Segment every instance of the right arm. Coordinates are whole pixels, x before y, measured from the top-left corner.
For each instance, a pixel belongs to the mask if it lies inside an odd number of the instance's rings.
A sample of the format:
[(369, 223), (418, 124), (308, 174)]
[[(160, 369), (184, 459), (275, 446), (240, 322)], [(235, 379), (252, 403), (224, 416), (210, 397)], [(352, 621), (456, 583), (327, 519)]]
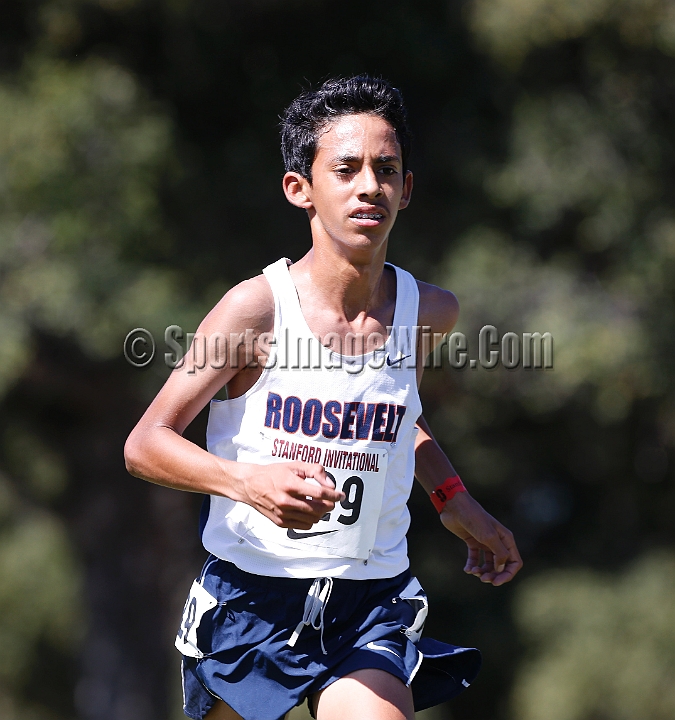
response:
[[(124, 451), (127, 470), (134, 476), (171, 488), (222, 496), (251, 505), (279, 526), (307, 530), (344, 497), (335, 491), (320, 464), (299, 462), (260, 465), (230, 461), (209, 453), (183, 437), (185, 429), (218, 391), (227, 384), (239, 395), (253, 383), (261, 367), (246, 367), (246, 348), (241, 346), (234, 367), (229, 360), (219, 369), (208, 355), (213, 345), (208, 342), (205, 368), (196, 369), (193, 354), (188, 352), (182, 366), (174, 370), (127, 440)], [(205, 319), (197, 330), (207, 338), (221, 332), (228, 341), (232, 334), (247, 333), (252, 340), (273, 329), (274, 306), (270, 287), (262, 275), (232, 288)], [(319, 482), (319, 486), (304, 482), (306, 476)]]

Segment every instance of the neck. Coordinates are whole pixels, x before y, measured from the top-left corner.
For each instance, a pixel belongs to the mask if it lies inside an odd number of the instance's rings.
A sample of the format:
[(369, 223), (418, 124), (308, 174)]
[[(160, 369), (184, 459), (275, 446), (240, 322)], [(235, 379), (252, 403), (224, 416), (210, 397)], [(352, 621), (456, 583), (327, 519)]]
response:
[(323, 307), (332, 309), (350, 321), (362, 313), (367, 313), (384, 299), (385, 291), (382, 282), (387, 243), (383, 243), (374, 253), (372, 249), (358, 250), (347, 254), (341, 248), (337, 248), (331, 243), (315, 243), (312, 249), (293, 268), (298, 275), (297, 281), (305, 276), (318, 296)]

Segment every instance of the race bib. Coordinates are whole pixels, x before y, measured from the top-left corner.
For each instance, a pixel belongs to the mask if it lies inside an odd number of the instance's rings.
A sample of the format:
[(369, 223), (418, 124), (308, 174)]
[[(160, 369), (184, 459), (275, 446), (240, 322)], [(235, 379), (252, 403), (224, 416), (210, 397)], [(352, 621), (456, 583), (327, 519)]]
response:
[[(388, 459), (387, 451), (380, 446), (353, 445), (332, 447), (327, 442), (319, 461), (324, 467), (327, 475), (346, 496), (344, 500), (336, 504), (332, 512), (328, 513), (309, 530), (297, 530), (278, 527), (268, 519), (255, 511), (250, 514), (247, 524), (249, 532), (262, 541), (270, 541), (286, 547), (301, 548), (311, 557), (367, 559), (373, 550), (382, 502)], [(269, 457), (268, 463), (283, 462), (281, 458)]]
[(188, 598), (185, 605), (180, 625), (175, 642), (175, 646), (183, 655), (195, 658), (200, 658), (204, 655), (197, 646), (197, 630), (201, 622), (203, 614), (217, 605), (217, 600), (206, 591), (196, 579), (192, 585)]

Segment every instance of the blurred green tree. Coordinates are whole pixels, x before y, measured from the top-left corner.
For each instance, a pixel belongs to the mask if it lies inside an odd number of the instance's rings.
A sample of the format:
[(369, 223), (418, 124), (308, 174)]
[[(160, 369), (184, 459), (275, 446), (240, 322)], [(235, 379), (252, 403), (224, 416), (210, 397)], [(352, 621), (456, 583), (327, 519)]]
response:
[[(46, 335), (77, 344), (95, 363), (119, 355), (120, 341), (134, 324), (158, 329), (176, 321), (193, 327), (201, 313), (181, 296), (178, 273), (161, 263), (169, 255), (172, 239), (161, 214), (159, 188), (172, 166), (171, 124), (166, 115), (151, 104), (132, 75), (117, 65), (98, 59), (76, 64), (33, 56), (13, 81), (0, 85), (0, 303), (0, 398), (5, 397), (36, 362), (36, 337)], [(69, 488), (68, 468), (60, 451), (45, 445), (30, 427), (20, 427), (16, 417), (5, 418), (3, 444), (7, 475), (1, 477), (3, 502), (0, 536), (1, 615), (0, 700), (5, 718), (53, 717), (58, 708), (41, 706), (34, 692), (34, 675), (47, 652), (58, 658), (75, 657), (85, 634), (80, 559), (54, 506)]]
[(528, 654), (518, 673), (513, 694), (513, 717), (525, 720), (589, 720), (593, 718), (611, 718), (617, 720), (664, 720), (675, 715), (675, 692), (671, 680), (675, 671), (675, 607), (672, 600), (675, 589), (675, 558), (671, 551), (646, 554), (618, 576), (579, 570), (553, 570), (531, 578), (519, 588), (515, 606), (516, 618), (528, 647)]

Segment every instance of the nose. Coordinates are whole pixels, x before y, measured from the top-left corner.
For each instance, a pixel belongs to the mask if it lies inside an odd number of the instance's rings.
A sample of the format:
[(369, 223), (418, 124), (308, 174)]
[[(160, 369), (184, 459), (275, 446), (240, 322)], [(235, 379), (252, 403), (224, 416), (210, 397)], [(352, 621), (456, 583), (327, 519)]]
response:
[(370, 198), (377, 197), (382, 194), (382, 191), (379, 180), (374, 168), (368, 165), (364, 165), (359, 174), (359, 181), (358, 192), (359, 196), (365, 196)]

